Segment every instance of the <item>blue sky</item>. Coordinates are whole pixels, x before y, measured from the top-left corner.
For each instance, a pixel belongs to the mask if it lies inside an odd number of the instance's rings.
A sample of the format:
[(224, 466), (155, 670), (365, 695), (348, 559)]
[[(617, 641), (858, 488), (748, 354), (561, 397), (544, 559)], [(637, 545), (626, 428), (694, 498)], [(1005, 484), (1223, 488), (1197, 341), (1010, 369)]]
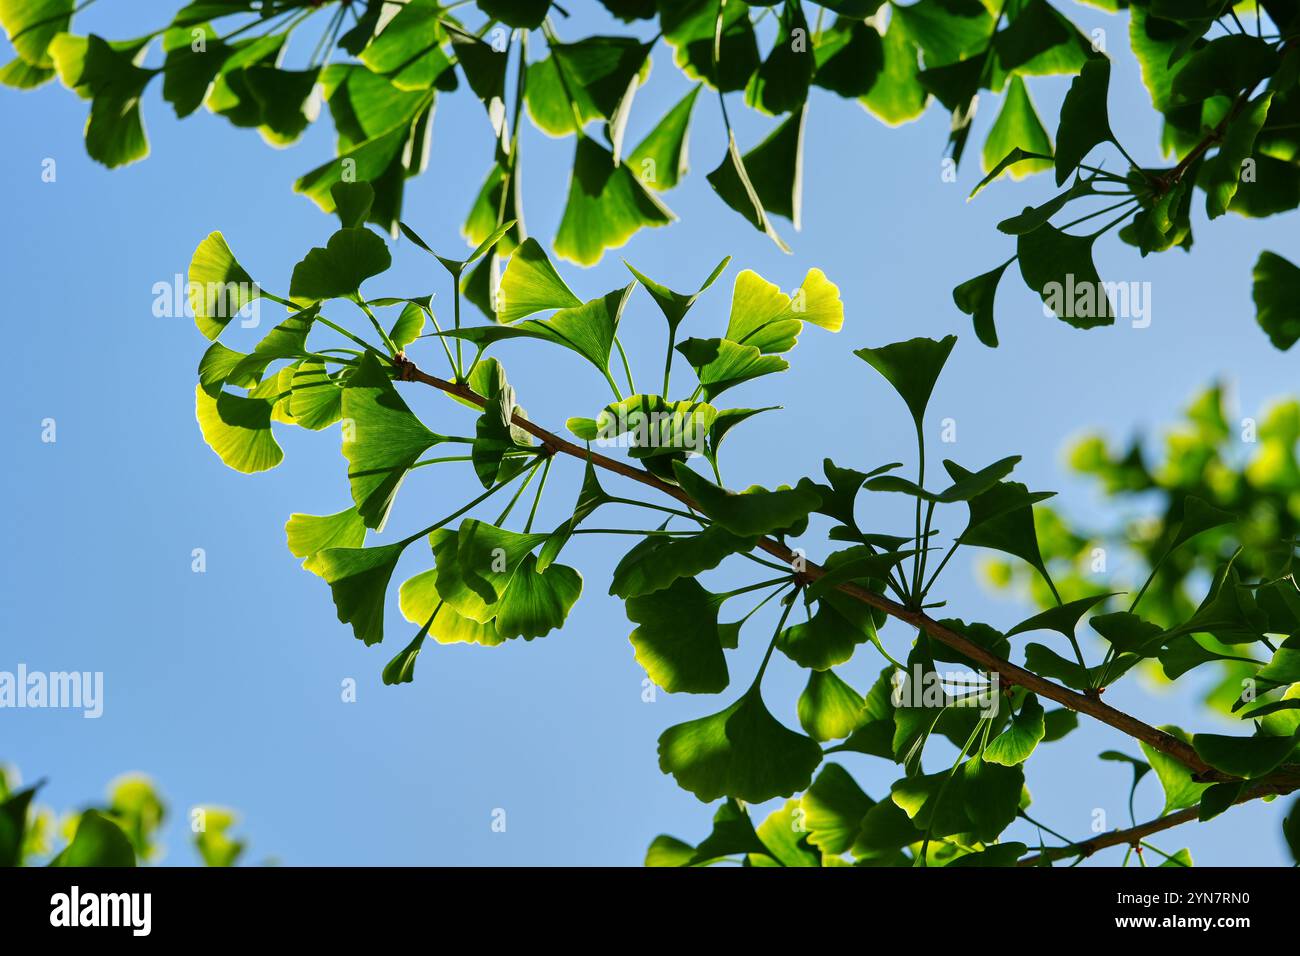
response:
[[(194, 368), (206, 344), (189, 319), (154, 317), (152, 286), (184, 272), (196, 242), (217, 228), (263, 285), (283, 292), (294, 264), (336, 224), (289, 188), (294, 178), (333, 154), (327, 116), (287, 151), (205, 113), (178, 123), (154, 84), (144, 102), (152, 156), (111, 173), (86, 159), (81, 139), (87, 105), (54, 83), (30, 94), (0, 94), (3, 281), (7, 293), (9, 366), (0, 388), (5, 494), (0, 669), (104, 671), (104, 717), (48, 710), (0, 713), (0, 759), (48, 781), (43, 800), (62, 809), (99, 795), (110, 778), (128, 769), (151, 773), (172, 803), (167, 863), (189, 862), (183, 811), (201, 801), (238, 808), (254, 861), (272, 856), (291, 864), (637, 864), (658, 832), (697, 841), (708, 829), (710, 810), (657, 770), (654, 742), (666, 726), (719, 709), (731, 699), (668, 696), (645, 704), (621, 603), (606, 595), (608, 575), (628, 539), (581, 538), (565, 554), (587, 583), (563, 633), (497, 648), (426, 646), (412, 686), (383, 687), (381, 667), (408, 639), (392, 591), (386, 644), (366, 649), (336, 620), (326, 587), (286, 552), (282, 527), (290, 512), (332, 513), (349, 503), (336, 433), (283, 432), (284, 464), (252, 478), (227, 470), (202, 442), (193, 415)], [(1070, 437), (1098, 425), (1116, 439), (1160, 429), (1206, 381), (1226, 378), (1246, 415), (1292, 390), (1294, 360), (1274, 351), (1253, 323), (1249, 273), (1260, 248), (1297, 255), (1294, 220), (1196, 222), (1195, 249), (1143, 259), (1114, 240), (1097, 245), (1104, 278), (1152, 282), (1152, 325), (1079, 332), (1043, 316), (1039, 299), (1010, 274), (997, 297), (1002, 348), (983, 348), (951, 301), (952, 286), (1005, 260), (1012, 250), (994, 223), (1051, 193), (1046, 176), (965, 199), (979, 175), (973, 150), (955, 185), (939, 175), (948, 119), (936, 106), (919, 122), (891, 131), (851, 102), (815, 95), (806, 134), (802, 233), (779, 221), (795, 252), (787, 257), (715, 197), (704, 178), (726, 148), (715, 96), (700, 96), (691, 137), (691, 176), (665, 199), (683, 221), (641, 234), (592, 269), (560, 268), (584, 299), (628, 282), (621, 257), (672, 288), (693, 288), (724, 254), (733, 266), (690, 316), (689, 334), (720, 335), (735, 272), (749, 267), (789, 290), (815, 265), (839, 285), (847, 311), (843, 332), (806, 331), (784, 376), (732, 392), (736, 404), (781, 402), (784, 410), (731, 435), (723, 462), (730, 485), (776, 484), (819, 473), (823, 456), (859, 469), (914, 455), (902, 403), (850, 350), (918, 335), (959, 334), (959, 344), (930, 406), (930, 441), (946, 416), (957, 420), (957, 443), (931, 452), (977, 467), (1009, 454), (1024, 454), (1018, 479), (1052, 490), (1079, 521), (1102, 523), (1101, 501), (1065, 473), (1060, 452)], [(482, 106), (461, 94), (439, 100), (430, 170), (408, 184), (404, 218), (440, 250), (462, 248), (458, 229), (492, 158)], [(1063, 833), (1086, 837), (1095, 807), (1124, 826), (1129, 770), (1094, 758), (1108, 747), (1138, 752), (1129, 739), (1087, 721), (1068, 741), (1045, 748), (1028, 773), (1036, 817)], [(608, 399), (604, 383), (575, 356), (513, 343), (499, 353), (532, 418), (557, 428), (567, 416), (594, 414)], [(1188, 845), (1199, 863), (1282, 864), (1279, 807), (1256, 804), (1156, 841), (1169, 851)], [(1126, 20), (1072, 5), (1070, 14), (1105, 29), (1115, 66), (1110, 107), (1116, 132), (1140, 161), (1156, 164), (1155, 118), (1125, 45)], [(525, 191), (529, 233), (548, 244), (561, 215), (572, 141), (551, 141), (525, 124)], [(404, 486), (386, 540), (447, 514), (478, 487), (465, 468), (423, 468)], [(968, 554), (952, 561), (943, 589), (952, 613), (1009, 628), (1026, 609), (982, 588)], [(1233, 731), (1197, 709), (1193, 691), (1172, 695), (1129, 680), (1110, 700), (1150, 722)], [(395, 267), (370, 294), (438, 294), (446, 312), (451, 292), (433, 261), (404, 242), (393, 244)], [(652, 381), (662, 360), (662, 319), (642, 291), (624, 316), (623, 336), (641, 377)], [(161, 23), (169, 4), (102, 2), (78, 17), (76, 29), (123, 37)], [(632, 143), (687, 89), (661, 51), (632, 117)], [(804, 675), (778, 656), (764, 683), (765, 699), (789, 725)], [(556, 463), (538, 524), (558, 523), (577, 491), (578, 465)], [(437, 394), (406, 393), (434, 429), (463, 434), (470, 417)], [(758, 664), (774, 621), (755, 620), (729, 663), (738, 687)], [(844, 763), (877, 798), (895, 776), (892, 764), (851, 754)], [(903, 508), (874, 499), (863, 515), (876, 531), (908, 528)], [(1054, 77), (1030, 87), (1049, 125), (1069, 80)], [(883, 663), (864, 649), (841, 673), (862, 690)], [(576, 12), (557, 26), (566, 39), (608, 26), (603, 15)], [(733, 108), (742, 145), (754, 143), (770, 123)], [(1139, 820), (1160, 811), (1159, 787), (1149, 779), (1138, 795)], [(428, 567), (427, 555), (410, 549), (396, 580)], [(976, 118), (975, 145), (997, 112), (988, 101)], [(900, 655), (910, 636), (891, 624), (885, 642)], [(57, 443), (40, 441), (44, 418), (57, 420)], [(207, 573), (191, 572), (192, 549), (206, 550)], [(432, 344), (413, 356), (433, 369), (440, 360)], [(357, 702), (340, 701), (344, 679), (356, 678)], [(56, 181), (41, 181), (45, 158), (57, 162)], [(506, 810), (506, 832), (491, 829), (495, 809)], [(737, 570), (715, 580), (757, 580)]]

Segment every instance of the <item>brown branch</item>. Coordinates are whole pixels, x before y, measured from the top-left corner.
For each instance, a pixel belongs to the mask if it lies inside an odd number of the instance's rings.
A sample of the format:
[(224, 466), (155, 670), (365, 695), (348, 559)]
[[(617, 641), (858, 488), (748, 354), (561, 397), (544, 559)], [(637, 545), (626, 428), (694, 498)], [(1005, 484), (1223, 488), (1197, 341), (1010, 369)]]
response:
[[(961, 634), (933, 620), (929, 616), (849, 582), (836, 584), (837, 591), (913, 626), (1000, 676), (1004, 684), (1017, 685), (1079, 713), (1086, 714), (1182, 762), (1202, 781), (1234, 780), (1207, 765), (1190, 745), (1165, 732), (1102, 702), (1099, 698), (1079, 693), (1002, 659)], [(702, 510), (683, 490), (647, 472), (575, 444), (514, 413), (513, 423), (553, 449), (658, 490), (694, 510)], [(421, 382), (484, 407), (488, 401), (464, 384), (450, 382), (422, 372), (403, 355), (394, 360), (400, 379)], [(772, 538), (762, 537), (756, 547), (786, 564), (802, 563), (804, 579), (814, 581), (826, 574), (822, 567), (794, 553), (790, 548)]]
[[(1113, 846), (1130, 845), (1136, 847), (1143, 838), (1199, 818), (1199, 804), (1127, 829), (1109, 832), (1087, 840), (1061, 847), (1044, 848), (1043, 852), (1019, 859), (1017, 866), (1027, 867), (1037, 865), (1045, 858), (1049, 861), (1072, 857), (1087, 857), (1099, 850)], [(1270, 794), (1284, 795), (1300, 788), (1300, 781), (1292, 781), (1277, 783), (1262, 783), (1245, 789), (1233, 805), (1242, 804)]]

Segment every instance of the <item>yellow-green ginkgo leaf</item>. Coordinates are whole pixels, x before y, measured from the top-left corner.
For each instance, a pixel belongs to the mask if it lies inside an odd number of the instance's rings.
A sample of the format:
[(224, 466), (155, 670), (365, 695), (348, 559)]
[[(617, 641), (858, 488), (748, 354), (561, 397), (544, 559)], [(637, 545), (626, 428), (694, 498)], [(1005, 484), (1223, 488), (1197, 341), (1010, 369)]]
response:
[(328, 548), (362, 548), (367, 530), (355, 506), (342, 511), (331, 515), (321, 516), (298, 513), (292, 514), (285, 525), (287, 545), (291, 553), (296, 557), (304, 558)]
[(188, 298), (199, 330), (210, 340), (216, 340), (231, 319), (262, 293), (257, 284), (238, 262), (221, 233), (214, 230), (196, 248), (190, 263), (188, 273)]
[(274, 401), (266, 398), (235, 395), (218, 387), (210, 391), (200, 384), (196, 388), (196, 417), (205, 441), (227, 466), (244, 473), (252, 473), (267, 470), (279, 464), (284, 454), (271, 431), (271, 419)]

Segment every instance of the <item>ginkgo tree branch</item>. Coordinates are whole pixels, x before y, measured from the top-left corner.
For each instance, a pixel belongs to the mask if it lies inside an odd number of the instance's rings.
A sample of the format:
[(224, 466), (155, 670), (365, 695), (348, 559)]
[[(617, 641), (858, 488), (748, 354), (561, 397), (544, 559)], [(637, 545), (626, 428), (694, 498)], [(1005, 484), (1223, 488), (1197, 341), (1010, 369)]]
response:
[[(1006, 687), (1017, 685), (1079, 713), (1085, 714), (1176, 759), (1193, 771), (1197, 781), (1224, 781), (1237, 779), (1210, 767), (1189, 744), (1101, 701), (1098, 697), (1082, 694), (1005, 660), (956, 631), (932, 619), (921, 610), (912, 609), (851, 582), (836, 583), (836, 590), (855, 600), (879, 610), (922, 631), (998, 675)], [(552, 453), (560, 452), (658, 490), (694, 510), (702, 510), (684, 490), (630, 464), (609, 457), (565, 439), (515, 412), (512, 423), (538, 439)], [(402, 354), (392, 360), (401, 380), (421, 382), (482, 407), (489, 401), (463, 383), (451, 382), (423, 372)], [(825, 576), (826, 570), (771, 537), (761, 537), (755, 546), (785, 564), (796, 567), (806, 584)]]
[[(1058, 847), (1044, 847), (1039, 853), (1017, 860), (1017, 866), (1032, 866), (1065, 858), (1090, 856), (1099, 850), (1114, 846), (1137, 846), (1143, 838), (1200, 818), (1200, 805), (1174, 812), (1126, 829), (1111, 831), (1086, 840)], [(1262, 783), (1244, 789), (1233, 805), (1241, 804), (1270, 795), (1284, 795), (1300, 788), (1300, 781), (1293, 780), (1288, 782)]]

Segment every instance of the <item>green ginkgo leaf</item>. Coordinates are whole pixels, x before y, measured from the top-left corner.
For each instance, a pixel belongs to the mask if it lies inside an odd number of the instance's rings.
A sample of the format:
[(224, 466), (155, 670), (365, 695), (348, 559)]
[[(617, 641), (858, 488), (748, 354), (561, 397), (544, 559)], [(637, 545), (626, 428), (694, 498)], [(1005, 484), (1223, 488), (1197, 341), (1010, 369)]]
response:
[(789, 368), (789, 363), (777, 355), (765, 355), (756, 347), (718, 338), (707, 339), (691, 338), (680, 343), (675, 347), (687, 360), (695, 371), (707, 401), (712, 402), (721, 392), (749, 380)]
[(785, 530), (806, 521), (808, 514), (820, 505), (820, 496), (807, 488), (781, 488), (771, 490), (755, 485), (742, 492), (733, 492), (715, 485), (680, 462), (673, 462), (673, 471), (680, 485), (704, 514), (734, 534), (742, 537), (757, 536)]
[[(164, 33), (163, 96), (173, 107), (178, 118), (182, 118), (194, 112), (206, 99), (214, 81), (233, 52), (233, 48), (227, 47), (210, 24), (193, 27), (171, 28)], [(202, 37), (202, 45), (196, 50), (195, 33)]]
[(606, 249), (621, 247), (641, 228), (665, 225), (675, 220), (674, 216), (642, 182), (626, 164), (615, 164), (612, 153), (587, 136), (580, 136), (578, 140), (565, 209), (553, 245), (556, 254), (578, 264), (590, 266), (600, 261)]
[(642, 596), (652, 596), (683, 578), (689, 578), (716, 567), (731, 554), (747, 552), (754, 547), (756, 536), (739, 537), (720, 525), (712, 525), (696, 534), (681, 536), (651, 535), (640, 542), (625, 555), (614, 569), (609, 593), (624, 599)]
[(49, 41), (48, 52), (63, 83), (81, 96), (92, 99), (84, 136), (87, 155), (112, 169), (146, 158), (150, 150), (140, 110), (140, 98), (154, 73), (137, 65), (147, 47), (146, 42), (110, 43), (97, 36), (80, 37), (61, 32)]
[(625, 607), (629, 619), (638, 625), (630, 636), (637, 661), (654, 683), (670, 693), (719, 693), (729, 684), (729, 677), (718, 629), (719, 596), (709, 593), (692, 577), (681, 577), (663, 590), (627, 599)]
[[(1015, 149), (1020, 148), (1025, 154), (1052, 155), (1052, 143), (1035, 109), (1024, 82), (1019, 75), (1012, 77), (1007, 89), (1001, 110), (986, 138), (982, 154), (982, 166), (985, 173), (990, 173)], [(1020, 179), (1026, 176), (1052, 167), (1052, 161), (1025, 156), (1024, 160), (1004, 167), (1011, 179)]]
[(1284, 258), (1270, 251), (1263, 251), (1260, 255), (1253, 269), (1252, 297), (1257, 311), (1256, 320), (1277, 349), (1287, 350), (1300, 339), (1300, 268)]
[(446, 331), (445, 335), (464, 339), (483, 349), (497, 342), (513, 338), (536, 338), (555, 343), (580, 354), (603, 373), (607, 372), (610, 353), (623, 309), (636, 283), (630, 283), (626, 287), (572, 308), (564, 309), (545, 320), (528, 319), (512, 325), (479, 326)]
[(918, 49), (909, 36), (902, 17), (891, 17), (882, 38), (883, 65), (878, 76), (868, 92), (859, 98), (864, 108), (887, 125), (896, 126), (915, 120), (924, 113), (930, 95), (919, 81)]
[(1114, 324), (1114, 313), (1104, 285), (1093, 262), (1092, 251), (1097, 235), (1071, 235), (1057, 229), (1048, 222), (1018, 236), (1017, 253), (1022, 276), (1029, 287), (1039, 293), (1045, 304), (1059, 318), (1078, 329)]
[(312, 554), (304, 563), (305, 568), (320, 577), (329, 585), (339, 621), (351, 625), (356, 638), (368, 645), (382, 642), (384, 634), (384, 610), (387, 588), (402, 552), (413, 539), (407, 539), (396, 543), (372, 547), (332, 547)]
[(1110, 74), (1110, 61), (1103, 56), (1089, 59), (1072, 82), (1061, 108), (1058, 130), (1055, 164), (1057, 186), (1062, 185), (1084, 160), (1089, 152), (1102, 142), (1115, 141), (1109, 122), (1107, 99)]
[(807, 787), (822, 757), (822, 750), (812, 739), (787, 729), (768, 712), (756, 687), (752, 689), (722, 712), (670, 727), (659, 738), (659, 764), (663, 772), (673, 775), (679, 785), (706, 803), (727, 795), (755, 804), (778, 796), (787, 797)]
[(211, 340), (216, 340), (234, 316), (261, 295), (260, 287), (237, 261), (222, 234), (214, 230), (196, 248), (189, 266), (187, 287), (190, 306), (200, 332)]
[(1019, 634), (1040, 630), (1053, 630), (1073, 640), (1079, 621), (1098, 604), (1115, 594), (1104, 593), (1066, 602), (1034, 615), (1018, 624), (1007, 632), (1005, 636), (1009, 638)]
[(127, 835), (110, 817), (93, 808), (80, 814), (71, 842), (48, 864), (53, 867), (132, 867), (136, 865), (135, 852)]
[(797, 711), (800, 724), (806, 733), (816, 741), (848, 738), (865, 718), (865, 701), (861, 695), (828, 668), (824, 670), (812, 670), (804, 690), (798, 700)]
[[(1162, 815), (1196, 805), (1209, 784), (1194, 782), (1191, 770), (1180, 761), (1142, 741), (1139, 745), (1163, 787), (1166, 800)], [(1169, 725), (1158, 728), (1185, 743), (1190, 743), (1188, 736), (1178, 727)]]
[(476, 0), (477, 5), (489, 18), (500, 21), (508, 26), (530, 30), (539, 27), (551, 6), (551, 0)]
[(844, 600), (835, 595), (825, 595), (818, 601), (817, 608), (808, 620), (791, 626), (782, 632), (777, 641), (778, 649), (801, 667), (824, 671), (849, 661), (860, 644), (877, 640), (875, 624), (868, 609), (852, 600)]
[(375, 200), (375, 190), (369, 182), (335, 182), (330, 188), (331, 197), (334, 202), (334, 210), (344, 228), (361, 227), (367, 220)]
[(547, 538), (545, 534), (522, 534), (499, 528), (475, 519), (464, 519), (452, 540), (455, 548), (446, 555), (438, 553), (436, 586), (438, 592), (458, 613), (485, 624), (497, 616), (500, 601), (525, 557)]
[(524, 556), (497, 602), (495, 624), (500, 637), (507, 639), (521, 637), (526, 640), (532, 640), (562, 627), (569, 612), (580, 596), (582, 588), (582, 577), (575, 568), (558, 564), (551, 564), (544, 573), (537, 570), (537, 558), (531, 553)]
[(387, 270), (391, 265), (391, 255), (384, 240), (375, 233), (363, 227), (346, 227), (340, 229), (331, 236), (325, 247), (315, 247), (294, 267), (290, 288), (290, 296), (295, 302), (308, 303), (332, 298), (356, 295), (364, 280)]
[[(963, 543), (1002, 551), (1020, 558), (1035, 568), (1050, 584), (1050, 579), (1039, 547), (1032, 505), (1055, 494), (1046, 492), (1030, 493), (1025, 485), (1015, 482), (1000, 482), (968, 502), (970, 516), (966, 528), (959, 537)], [(944, 461), (945, 467), (954, 480), (962, 480), (970, 477), (971, 473), (952, 462)]]
[(356, 508), (352, 507), (331, 515), (323, 516), (296, 513), (291, 515), (285, 526), (288, 550), (296, 557), (307, 558), (316, 553), (331, 548), (359, 549), (364, 545), (366, 530), (364, 522)]
[(919, 432), (935, 384), (956, 342), (956, 336), (950, 335), (939, 341), (920, 337), (876, 348), (855, 349), (854, 354), (868, 363), (886, 379), (904, 400)]
[(816, 64), (813, 53), (808, 24), (799, 3), (784, 3), (782, 7), (771, 52), (751, 77), (746, 90), (746, 103), (771, 115), (777, 115), (801, 109), (806, 101)]
[(998, 341), (996, 329), (994, 308), (996, 292), (1003, 274), (1014, 259), (1010, 259), (991, 271), (966, 281), (953, 289), (953, 301), (961, 311), (971, 316), (977, 337), (986, 346), (997, 347)]
[(852, 17), (838, 16), (832, 27), (817, 34), (813, 50), (816, 64), (812, 83), (847, 98), (857, 98), (867, 95), (877, 83), (884, 67), (884, 48), (881, 36), (873, 24)]
[(345, 422), (342, 451), (349, 464), (348, 477), (353, 499), (368, 529), (382, 530), (401, 484), (409, 470), (427, 449), (442, 441), (443, 437), (426, 428), (403, 401), (376, 356), (368, 352), (359, 363), (343, 390), (341, 411)]
[(430, 620), (428, 634), (441, 644), (467, 643), (485, 646), (496, 646), (504, 642), (493, 618), (484, 623), (462, 615), (450, 603), (446, 602), (437, 588), (438, 564), (455, 562), (457, 558), (457, 533), (446, 529), (440, 529), (431, 533), (429, 538), (435, 561), (435, 568), (420, 573), (404, 582), (399, 589), (399, 605), (405, 619), (418, 625)]
[(803, 129), (807, 111), (806, 106), (784, 121), (760, 143), (742, 156), (733, 137), (729, 132), (728, 150), (719, 166), (706, 177), (723, 201), (750, 221), (758, 230), (767, 234), (784, 251), (790, 251), (770, 222), (769, 214), (784, 216), (799, 230), (801, 222)]
[(673, 106), (628, 156), (625, 162), (643, 185), (658, 192), (666, 191), (676, 187), (688, 171), (688, 138), (693, 106), (701, 88), (697, 83), (683, 99)]
[[(663, 0), (657, 4), (663, 37), (674, 50), (674, 64), (691, 80), (708, 82), (711, 87), (726, 92), (743, 89), (760, 61), (757, 43), (748, 5), (740, 0), (731, 0), (720, 8), (714, 0)], [(715, 38), (720, 39), (720, 50), (715, 52)]]
[(1241, 737), (1211, 734), (1195, 734), (1191, 741), (1199, 756), (1212, 767), (1225, 773), (1249, 779), (1259, 778), (1269, 773), (1290, 757), (1296, 749), (1297, 741), (1295, 736), (1282, 737), (1259, 735), (1248, 737)]
[(1014, 714), (1010, 725), (991, 741), (981, 755), (986, 762), (1006, 766), (1012, 766), (1023, 763), (1045, 737), (1045, 712), (1035, 694), (1028, 693), (1018, 712)]
[(696, 301), (716, 280), (726, 268), (730, 261), (730, 257), (725, 257), (714, 269), (704, 281), (696, 292), (689, 294), (678, 293), (650, 279), (629, 264), (625, 263), (629, 270), (652, 297), (664, 315), (670, 331), (675, 334), (677, 328)]
[(515, 250), (501, 279), (498, 320), (508, 325), (537, 312), (573, 308), (583, 304), (561, 278), (536, 239), (528, 238)]
[(842, 854), (854, 844), (864, 816), (874, 805), (874, 801), (864, 793), (847, 771), (837, 763), (826, 763), (799, 800), (804, 814), (804, 822), (808, 830), (808, 842), (828, 854)]

